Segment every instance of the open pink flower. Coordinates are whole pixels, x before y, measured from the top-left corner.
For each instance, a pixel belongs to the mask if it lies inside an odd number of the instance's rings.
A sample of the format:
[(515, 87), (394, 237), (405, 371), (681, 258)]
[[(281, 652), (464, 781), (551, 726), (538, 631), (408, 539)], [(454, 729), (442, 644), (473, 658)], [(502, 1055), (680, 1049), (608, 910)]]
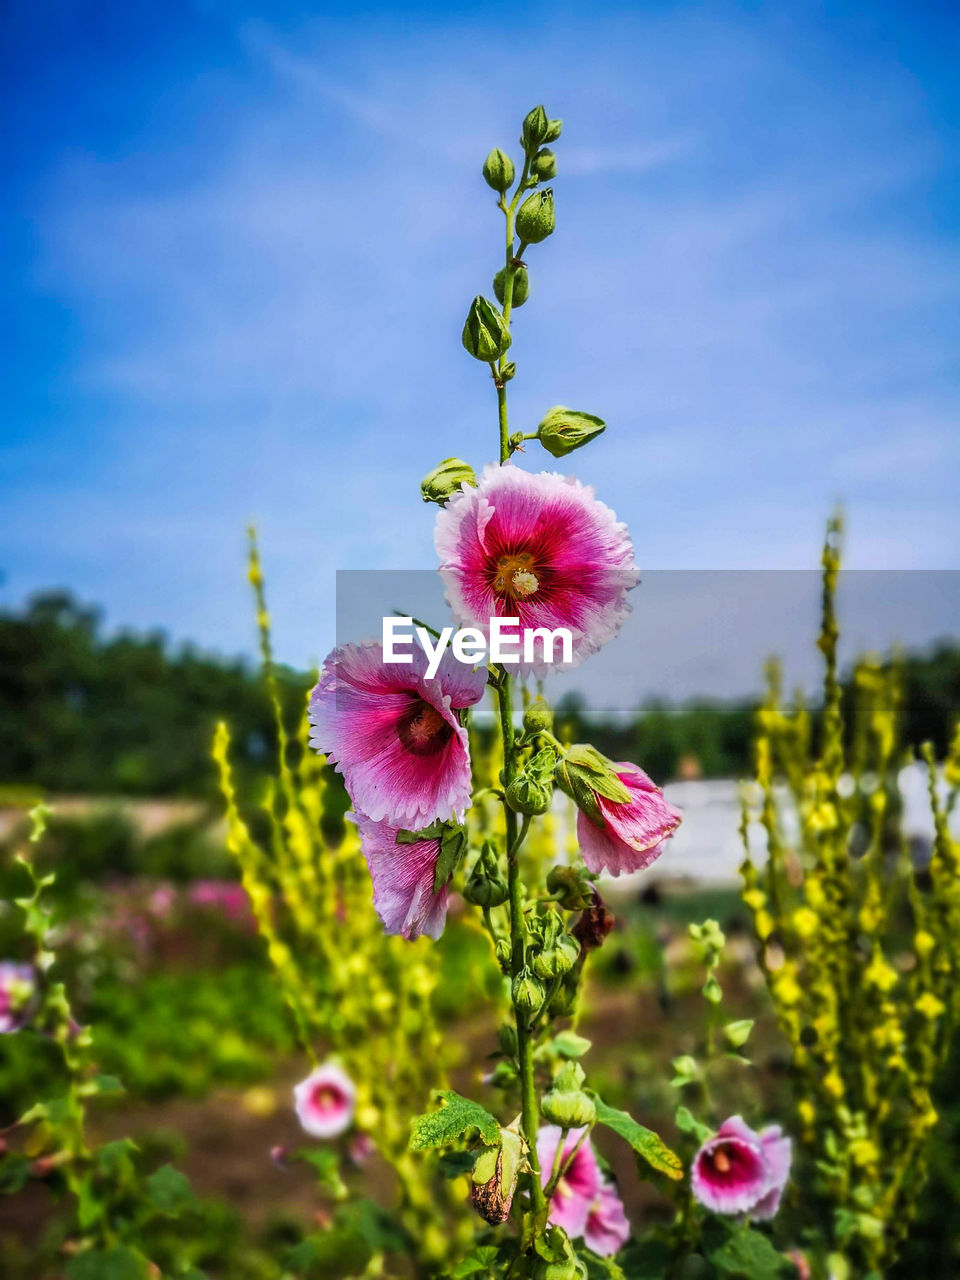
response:
[(473, 704), (482, 696), (487, 674), (460, 663), (448, 649), (433, 680), (426, 677), (427, 659), (422, 650), (414, 644), (410, 664), (384, 663), (381, 644), (371, 641), (363, 645), (347, 645), (331, 653), (310, 699), (311, 745), (328, 756), (342, 774), (355, 808), (375, 821), (388, 821), (396, 827), (418, 830), (438, 820), (461, 818), (471, 799), (471, 774), (467, 732), (456, 712)]
[(776, 1213), (789, 1173), (791, 1157), (791, 1143), (778, 1126), (770, 1126), (758, 1133), (749, 1127), (740, 1116), (734, 1116), (724, 1122), (715, 1135), (703, 1144), (695, 1157), (691, 1174), (691, 1184), (694, 1196), (707, 1208), (722, 1214), (748, 1213), (756, 1218), (770, 1218)]
[(342, 1069), (334, 1063), (328, 1062), (318, 1067), (294, 1089), (295, 1107), (301, 1125), (308, 1134), (320, 1138), (332, 1138), (345, 1131), (351, 1123), (355, 1106), (356, 1090), (354, 1084)]
[(0, 961), (0, 1034), (10, 1033), (20, 1030), (28, 1020), (37, 995), (37, 977), (35, 969), (31, 964), (8, 961)]
[[(588, 1137), (576, 1148), (584, 1129), (573, 1129), (568, 1133), (561, 1158), (561, 1164), (569, 1158), (571, 1153), (577, 1148), (569, 1167), (559, 1182), (550, 1202), (549, 1221), (562, 1228), (572, 1238), (584, 1235), (591, 1210), (600, 1195), (601, 1181), (596, 1155)], [(537, 1138), (537, 1152), (541, 1170), (541, 1182), (546, 1186), (551, 1176), (562, 1131), (558, 1125), (547, 1125), (539, 1130)]]
[(666, 801), (663, 793), (639, 767), (628, 762), (619, 762), (613, 766), (617, 775), (632, 794), (630, 803), (616, 803), (595, 793), (603, 819), (603, 828), (598, 827), (582, 810), (578, 815), (577, 832), (582, 855), (587, 866), (594, 873), (605, 871), (616, 877), (623, 873), (645, 869), (661, 854), (664, 841), (672, 835), (682, 819), (681, 811)]
[[(508, 464), (486, 467), (477, 487), (468, 487), (453, 496), (439, 511), (434, 535), (447, 597), (456, 619), (489, 635), (489, 619), (496, 617), (519, 617), (521, 632), (535, 628), (569, 628), (572, 638), (572, 665), (578, 664), (616, 634), (630, 609), (625, 594), (640, 580), (627, 530), (610, 509), (595, 498), (592, 489), (572, 478), (544, 471), (535, 475)], [(543, 661), (517, 664), (521, 673), (546, 670)]]
[(626, 1217), (622, 1201), (616, 1187), (611, 1180), (605, 1180), (597, 1197), (589, 1208), (584, 1231), (585, 1244), (598, 1256), (612, 1256), (623, 1247), (630, 1235), (630, 1226)]
[(434, 893), (435, 868), (440, 850), (440, 839), (419, 840), (411, 844), (397, 843), (398, 829), (385, 822), (376, 822), (358, 813), (349, 815), (356, 823), (361, 836), (362, 847), (374, 886), (374, 905), (387, 933), (401, 935), (407, 939), (415, 939), (424, 933), (438, 939), (444, 928), (449, 897), (448, 885)]

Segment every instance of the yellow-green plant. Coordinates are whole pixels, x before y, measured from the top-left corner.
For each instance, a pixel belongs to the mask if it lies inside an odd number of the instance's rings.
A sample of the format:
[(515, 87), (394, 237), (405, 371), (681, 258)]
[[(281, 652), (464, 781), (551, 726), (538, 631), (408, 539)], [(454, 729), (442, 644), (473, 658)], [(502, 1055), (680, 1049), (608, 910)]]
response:
[[(840, 561), (840, 522), (829, 525), (823, 556), (822, 626), (818, 644), (826, 663), (820, 724), (800, 702), (784, 705), (777, 667), (771, 666), (768, 695), (757, 716), (756, 789), (745, 788), (742, 827), (747, 855), (742, 867), (745, 901), (753, 915), (761, 963), (779, 1021), (792, 1049), (798, 1135), (813, 1161), (815, 1196), (826, 1209), (821, 1225), (832, 1277), (880, 1276), (894, 1260), (910, 1223), (924, 1177), (928, 1135), (937, 1118), (930, 1096), (960, 1011), (960, 848), (947, 827), (960, 779), (960, 736), (946, 765), (948, 799), (941, 801), (933, 749), (924, 748), (936, 832), (929, 869), (920, 873), (908, 851), (897, 774), (909, 759), (898, 739), (900, 680), (897, 664), (865, 659), (855, 668), (852, 698), (845, 699), (838, 675), (835, 597)], [(768, 861), (760, 868), (749, 854), (754, 823), (764, 831)]]
[(463, 1201), (408, 1151), (410, 1117), (420, 1111), (424, 1097), (445, 1085), (449, 1054), (437, 1026), (432, 1001), (437, 976), (425, 939), (415, 944), (385, 933), (373, 907), (371, 887), (355, 827), (338, 823), (335, 788), (327, 779), (325, 761), (307, 748), (306, 706), (295, 734), (288, 733), (273, 658), (262, 571), (255, 540), (251, 532), (249, 578), (255, 593), (264, 676), (275, 714), (278, 743), (276, 775), (266, 779), (257, 806), (267, 836), (257, 838), (253, 816), (241, 799), (230, 763), (230, 734), (225, 723), (218, 724), (213, 749), (226, 806), (228, 847), (237, 860), (268, 954), (306, 1053), (315, 1067), (322, 1056), (335, 1055), (357, 1087), (355, 1122), (395, 1171), (400, 1197), (395, 1217), (408, 1238), (405, 1251), (425, 1268), (448, 1252), (458, 1233), (456, 1218), (467, 1215)]

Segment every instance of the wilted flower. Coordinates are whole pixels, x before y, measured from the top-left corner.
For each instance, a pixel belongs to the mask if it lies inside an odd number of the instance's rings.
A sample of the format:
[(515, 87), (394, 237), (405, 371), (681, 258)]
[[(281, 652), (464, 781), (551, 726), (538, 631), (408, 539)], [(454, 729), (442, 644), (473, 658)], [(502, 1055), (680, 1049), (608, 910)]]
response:
[(328, 756), (342, 774), (356, 810), (372, 820), (414, 830), (463, 814), (471, 799), (471, 773), (467, 732), (455, 712), (473, 704), (482, 696), (487, 675), (458, 662), (450, 650), (445, 653), (434, 679), (426, 679), (427, 656), (414, 644), (411, 663), (384, 663), (381, 644), (372, 642), (362, 645), (348, 645), (333, 652), (327, 659), (310, 701), (311, 745)]
[(770, 1219), (776, 1213), (788, 1178), (791, 1158), (791, 1140), (783, 1136), (780, 1126), (769, 1126), (758, 1133), (749, 1127), (739, 1115), (726, 1120), (714, 1136), (705, 1142), (695, 1156), (691, 1174), (692, 1192), (699, 1202), (709, 1209), (722, 1214), (749, 1213), (754, 1219)]
[(301, 1125), (308, 1134), (320, 1138), (333, 1138), (346, 1130), (352, 1122), (355, 1104), (356, 1088), (344, 1071), (336, 1063), (328, 1062), (318, 1067), (294, 1089), (295, 1107)]
[(433, 938), (439, 937), (444, 928), (449, 896), (448, 885), (434, 893), (435, 871), (441, 843), (440, 837), (398, 844), (399, 829), (386, 822), (376, 822), (357, 812), (351, 816), (358, 826), (363, 850), (374, 886), (374, 906), (387, 932), (412, 940), (424, 933)]
[(581, 850), (586, 865), (594, 873), (605, 871), (614, 876), (644, 869), (662, 853), (664, 841), (671, 836), (681, 821), (681, 812), (666, 800), (663, 793), (639, 767), (628, 762), (620, 762), (613, 765), (617, 776), (632, 794), (628, 803), (618, 803), (594, 793), (603, 823), (600, 827), (582, 810), (578, 813), (577, 832)]
[(619, 1251), (629, 1238), (630, 1228), (619, 1193), (611, 1180), (605, 1180), (601, 1186), (599, 1194), (590, 1207), (584, 1230), (585, 1243), (598, 1256), (611, 1256)]
[[(582, 661), (616, 634), (630, 609), (625, 594), (640, 580), (626, 526), (617, 522), (613, 512), (594, 497), (593, 490), (572, 478), (546, 472), (531, 474), (510, 464), (486, 467), (477, 487), (458, 493), (438, 512), (435, 539), (448, 600), (459, 622), (475, 626), (488, 636), (491, 617), (519, 617), (521, 630), (566, 627), (572, 634), (572, 666)], [(519, 662), (518, 671), (541, 670), (543, 662)]]
[[(572, 1129), (567, 1135), (561, 1158), (561, 1165), (576, 1151), (566, 1172), (557, 1185), (550, 1202), (549, 1221), (565, 1230), (571, 1238), (584, 1235), (589, 1214), (601, 1191), (601, 1177), (595, 1152), (588, 1136), (577, 1148), (584, 1129)], [(537, 1148), (542, 1182), (545, 1187), (550, 1178), (563, 1131), (558, 1125), (547, 1125), (540, 1129), (537, 1138)]]
[(35, 969), (31, 964), (8, 961), (0, 961), (0, 1034), (19, 1031), (27, 1023), (37, 992), (37, 977)]

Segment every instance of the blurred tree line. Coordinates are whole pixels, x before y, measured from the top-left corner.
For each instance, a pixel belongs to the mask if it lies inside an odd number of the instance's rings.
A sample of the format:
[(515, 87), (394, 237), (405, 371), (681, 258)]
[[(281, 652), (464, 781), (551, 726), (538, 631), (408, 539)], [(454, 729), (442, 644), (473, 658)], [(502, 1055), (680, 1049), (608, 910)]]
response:
[[(103, 635), (100, 611), (77, 602), (65, 591), (35, 595), (21, 613), (0, 611), (0, 784), (23, 784), (63, 793), (213, 797), (217, 790), (209, 753), (213, 725), (218, 718), (230, 719), (240, 769), (258, 767), (274, 748), (273, 719), (257, 668), (251, 663), (203, 655), (189, 645), (172, 648), (162, 633)], [(730, 777), (748, 773), (755, 701), (717, 702), (701, 699), (677, 706), (651, 701), (629, 716), (599, 717), (573, 692), (558, 705), (557, 723), (574, 740), (590, 740), (612, 758), (638, 760), (658, 782), (681, 776)], [(905, 658), (905, 740), (914, 745), (931, 739), (942, 755), (960, 704), (960, 646), (943, 642), (928, 653)], [(282, 667), (279, 684), (292, 716), (297, 714), (311, 677)]]
[[(103, 635), (99, 610), (77, 603), (69, 593), (57, 591), (35, 595), (20, 614), (0, 610), (0, 784), (25, 784), (62, 793), (212, 797), (217, 794), (216, 775), (209, 755), (215, 721), (227, 717), (233, 727), (239, 767), (259, 765), (275, 746), (274, 719), (257, 668), (240, 659), (228, 660), (201, 654), (188, 644), (172, 649), (162, 633)], [(305, 675), (281, 669), (281, 690), (299, 708), (310, 679)]]

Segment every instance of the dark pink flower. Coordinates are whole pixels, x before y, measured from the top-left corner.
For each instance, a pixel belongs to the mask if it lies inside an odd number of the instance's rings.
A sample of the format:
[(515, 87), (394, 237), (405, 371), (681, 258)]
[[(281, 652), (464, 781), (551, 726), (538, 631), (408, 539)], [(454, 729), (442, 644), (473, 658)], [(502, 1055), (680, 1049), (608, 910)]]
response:
[(630, 1235), (630, 1228), (619, 1193), (611, 1180), (605, 1180), (599, 1194), (589, 1209), (584, 1231), (585, 1244), (598, 1256), (612, 1256), (623, 1247)]
[[(438, 511), (435, 536), (447, 598), (457, 620), (489, 635), (489, 619), (496, 617), (519, 617), (521, 629), (566, 627), (572, 634), (572, 666), (595, 652), (617, 633), (630, 609), (625, 595), (640, 580), (627, 530), (610, 509), (595, 498), (593, 490), (570, 477), (548, 472), (532, 474), (508, 464), (486, 467), (477, 486), (461, 489)], [(517, 666), (522, 673), (546, 670), (542, 661)]]
[(582, 810), (578, 815), (577, 830), (580, 847), (586, 865), (594, 873), (605, 871), (614, 876), (645, 869), (662, 853), (664, 841), (672, 835), (682, 819), (682, 813), (666, 800), (663, 793), (639, 767), (628, 762), (619, 762), (613, 766), (618, 776), (632, 794), (630, 803), (617, 803), (595, 794), (604, 821), (601, 829)]
[(344, 1071), (336, 1063), (328, 1062), (318, 1067), (294, 1089), (295, 1107), (301, 1125), (308, 1134), (320, 1138), (332, 1138), (346, 1130), (352, 1121), (356, 1095), (356, 1087)]
[(35, 969), (31, 964), (8, 961), (0, 961), (0, 1034), (18, 1031), (26, 1024), (36, 1000), (37, 990), (37, 977)]
[[(589, 1215), (601, 1192), (601, 1180), (596, 1155), (588, 1137), (577, 1147), (584, 1129), (573, 1129), (568, 1132), (561, 1158), (561, 1166), (577, 1148), (568, 1169), (559, 1182), (550, 1201), (549, 1221), (566, 1231), (571, 1238), (584, 1235)], [(537, 1152), (541, 1170), (542, 1185), (546, 1186), (551, 1176), (562, 1131), (558, 1125), (546, 1125), (539, 1130), (537, 1138)]]
[(374, 886), (374, 905), (387, 933), (401, 935), (410, 941), (424, 933), (438, 939), (444, 928), (449, 896), (448, 885), (434, 893), (435, 870), (440, 849), (440, 838), (419, 840), (411, 844), (397, 843), (398, 828), (386, 822), (376, 822), (359, 813), (348, 815), (358, 825), (364, 854)]
[(448, 649), (433, 680), (426, 677), (427, 659), (422, 650), (414, 644), (410, 664), (384, 663), (381, 644), (371, 642), (337, 649), (327, 659), (310, 701), (311, 744), (339, 768), (356, 810), (378, 822), (388, 822), (398, 828), (418, 830), (438, 820), (461, 819), (471, 798), (471, 774), (467, 732), (456, 712), (474, 704), (483, 694), (487, 672), (466, 667)]
[(724, 1122), (715, 1135), (703, 1144), (695, 1157), (691, 1174), (691, 1184), (694, 1196), (707, 1208), (722, 1214), (748, 1213), (756, 1218), (770, 1218), (775, 1214), (788, 1178), (791, 1158), (791, 1145), (778, 1126), (771, 1126), (758, 1133), (750, 1128), (738, 1115)]

